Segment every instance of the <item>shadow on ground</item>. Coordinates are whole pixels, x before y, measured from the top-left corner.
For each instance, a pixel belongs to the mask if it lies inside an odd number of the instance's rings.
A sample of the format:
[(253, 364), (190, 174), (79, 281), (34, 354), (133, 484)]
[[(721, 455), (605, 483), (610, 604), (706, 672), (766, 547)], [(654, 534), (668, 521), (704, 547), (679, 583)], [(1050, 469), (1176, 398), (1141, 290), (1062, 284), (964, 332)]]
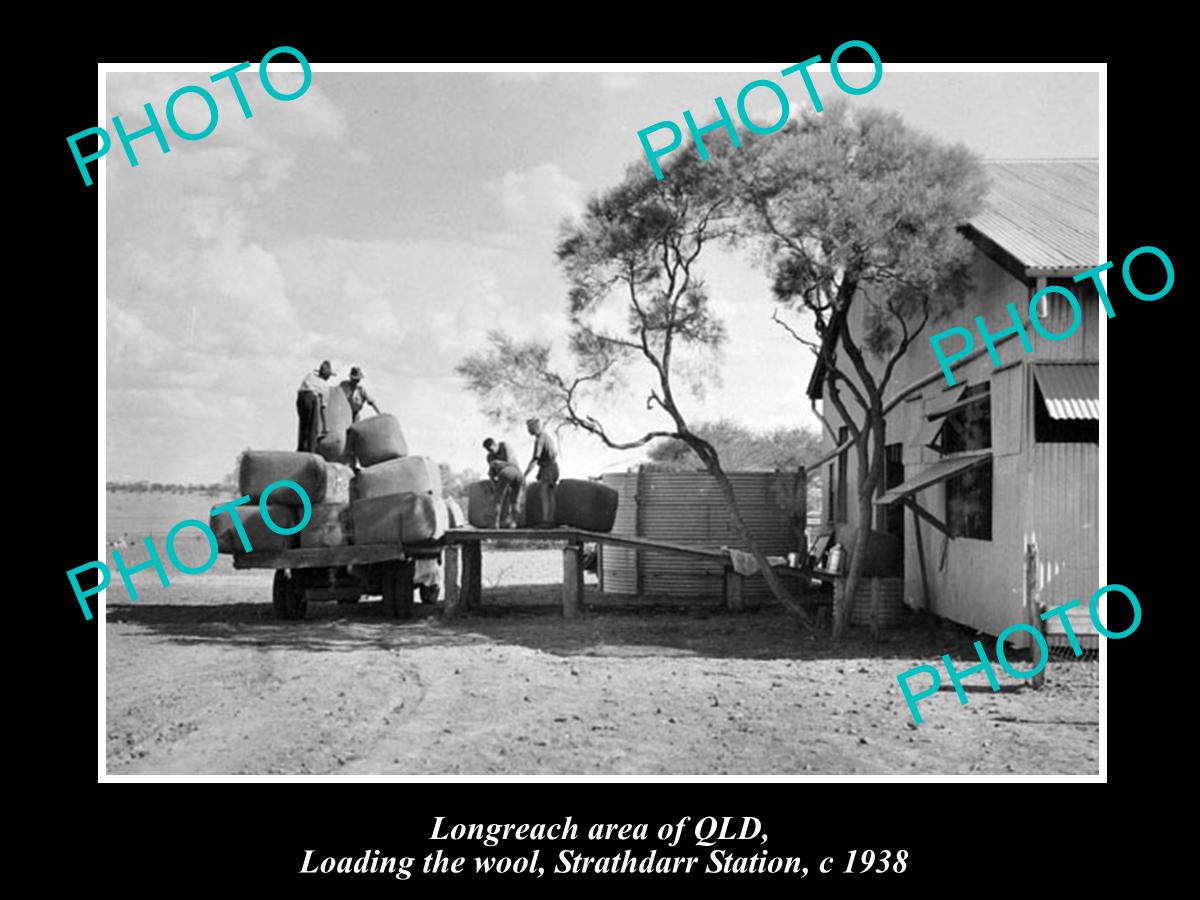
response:
[[(745, 659), (898, 659), (905, 668), (945, 655), (975, 661), (971, 631), (944, 621), (930, 626), (916, 619), (873, 640), (864, 629), (851, 629), (845, 640), (833, 642), (827, 625), (809, 632), (778, 607), (759, 603), (735, 614), (714, 603), (666, 597), (612, 598), (590, 589), (585, 592), (586, 614), (575, 621), (562, 619), (557, 585), (511, 586), (489, 592), (482, 610), (453, 621), (442, 620), (443, 604), (414, 604), (411, 620), (386, 619), (381, 603), (373, 599), (354, 604), (310, 603), (304, 621), (276, 620), (271, 603), (230, 602), (218, 604), (110, 603), (106, 616), (110, 625), (134, 624), (180, 644), (217, 644), (339, 652), (373, 645), (388, 649), (485, 644), (519, 646), (559, 656), (740, 658)], [(1014, 650), (1009, 657), (1018, 660), (1022, 654)]]

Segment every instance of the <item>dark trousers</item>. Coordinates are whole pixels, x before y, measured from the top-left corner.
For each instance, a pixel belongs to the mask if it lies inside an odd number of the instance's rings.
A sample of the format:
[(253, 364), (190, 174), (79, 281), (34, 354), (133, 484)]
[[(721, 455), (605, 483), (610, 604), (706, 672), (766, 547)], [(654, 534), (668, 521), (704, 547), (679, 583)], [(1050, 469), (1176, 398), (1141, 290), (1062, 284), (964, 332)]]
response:
[(321, 430), (320, 398), (316, 394), (301, 391), (297, 396), (297, 409), (299, 420), (297, 451), (302, 452), (314, 452)]
[(514, 514), (523, 480), (519, 471), (517, 469), (515, 478), (501, 474), (497, 476), (493, 482), (493, 490), (496, 501), (496, 528), (503, 527), (503, 522), (511, 520)]
[(558, 464), (552, 460), (545, 463), (538, 463), (537, 482), (545, 484), (547, 488), (545, 499), (546, 503), (545, 507), (546, 523), (534, 523), (537, 524), (553, 524), (555, 520), (556, 505), (555, 494), (555, 488), (560, 476)]

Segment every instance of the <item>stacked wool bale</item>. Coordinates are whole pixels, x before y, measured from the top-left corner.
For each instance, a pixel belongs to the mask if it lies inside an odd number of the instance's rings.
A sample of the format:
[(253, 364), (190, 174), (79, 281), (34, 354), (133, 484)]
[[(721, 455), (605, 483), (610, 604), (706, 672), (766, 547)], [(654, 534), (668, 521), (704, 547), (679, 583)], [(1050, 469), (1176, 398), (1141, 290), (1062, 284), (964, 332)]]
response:
[[(342, 391), (331, 391), (327, 420), (329, 433), (315, 453), (280, 451), (249, 451), (243, 455), (239, 476), (239, 489), (251, 500), (233, 509), (254, 550), (326, 548), (357, 544), (416, 544), (439, 540), (449, 526), (450, 511), (443, 497), (438, 465), (428, 457), (410, 456), (400, 425), (392, 415), (381, 415), (351, 424), (347, 406), (344, 426), (335, 431), (335, 421), (340, 422), (336, 397), (346, 400)], [(311, 502), (311, 518), (297, 534), (282, 535), (270, 529), (262, 517), (259, 502), (266, 487), (278, 480), (293, 480), (305, 490)], [(289, 488), (277, 488), (268, 495), (267, 513), (278, 528), (294, 528), (304, 519), (301, 496)], [(231, 516), (224, 512), (210, 518), (220, 553), (246, 552)], [(356, 460), (361, 468), (356, 474), (348, 463)]]
[(407, 447), (400, 425), (392, 415), (380, 415), (352, 424), (347, 433), (347, 450), (358, 462), (361, 468), (354, 478), (350, 490), (350, 514), (355, 544), (403, 543), (418, 544), (439, 540), (449, 526), (449, 511), (442, 494), (442, 484), (438, 464), (426, 457), (407, 455)]
[[(253, 550), (278, 550), (311, 546), (336, 546), (347, 541), (344, 532), (352, 471), (345, 464), (329, 462), (316, 453), (281, 451), (249, 451), (243, 456), (239, 473), (239, 490), (251, 499), (231, 510), (241, 524)], [(278, 480), (293, 481), (302, 487), (310, 499), (312, 512), (309, 523), (298, 534), (282, 535), (270, 529), (263, 519), (259, 502), (266, 488)], [(303, 520), (303, 502), (295, 491), (285, 487), (273, 489), (268, 498), (266, 513), (278, 528), (291, 529)], [(211, 526), (217, 538), (219, 552), (246, 552), (231, 515), (223, 512), (211, 518)]]
[[(566, 526), (599, 533), (611, 532), (614, 526), (619, 494), (610, 487), (595, 481), (563, 479), (554, 488), (554, 509), (552, 515), (549, 506), (549, 488), (545, 483), (536, 482), (526, 483), (517, 523), (523, 528), (535, 528), (539, 526)], [(495, 527), (496, 508), (494, 491), (490, 480), (473, 483), (468, 490), (468, 521), (473, 527), (484, 528)]]

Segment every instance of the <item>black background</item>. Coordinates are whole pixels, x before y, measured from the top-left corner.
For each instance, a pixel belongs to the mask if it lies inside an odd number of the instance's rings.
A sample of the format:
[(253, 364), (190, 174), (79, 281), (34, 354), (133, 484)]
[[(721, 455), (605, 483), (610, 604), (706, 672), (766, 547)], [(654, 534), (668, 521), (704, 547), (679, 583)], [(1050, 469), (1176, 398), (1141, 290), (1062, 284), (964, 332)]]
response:
[[(506, 851), (428, 842), (435, 815), (452, 822), (603, 822), (660, 824), (687, 816), (754, 816), (762, 819), (772, 853), (804, 857), (810, 876), (711, 876), (597, 879), (608, 890), (752, 887), (770, 894), (818, 889), (866, 891), (919, 885), (970, 891), (993, 884), (1013, 890), (1074, 889), (1114, 883), (1153, 867), (1164, 825), (1154, 808), (1184, 803), (1177, 784), (1189, 762), (1187, 677), (1173, 673), (1190, 652), (1194, 604), (1183, 585), (1194, 488), (1191, 376), (1183, 371), (1193, 338), (1186, 315), (1188, 262), (1180, 216), (1196, 193), (1182, 155), (1191, 149), (1190, 79), (1170, 57), (1169, 22), (1108, 24), (979, 6), (955, 21), (896, 27), (859, 8), (819, 26), (807, 10), (706, 13), (692, 7), (498, 12), (491, 21), (466, 12), (443, 24), (398, 11), (378, 20), (360, 13), (281, 11), (270, 24), (249, 26), (244, 11), (188, 12), (190, 25), (73, 25), (35, 65), (50, 83), (19, 138), (20, 154), (41, 173), (9, 175), (32, 199), (19, 208), (37, 257), (31, 291), (15, 296), (35, 302), (19, 351), (62, 392), (61, 440), (37, 452), (38, 465), (56, 473), (53, 498), (30, 498), (33, 522), (53, 534), (20, 569), (33, 588), (11, 611), (10, 641), (29, 645), (29, 666), (17, 692), (28, 719), (21, 772), (30, 772), (30, 840), (62, 862), (48, 876), (65, 882), (78, 877), (129, 890), (265, 886), (295, 891), (578, 890), (586, 879), (452, 876), (300, 876), (302, 854), (361, 856), (364, 849), (420, 858), (437, 846), (466, 857)], [(96, 370), (96, 190), (84, 188), (64, 137), (96, 123), (96, 62), (253, 61), (278, 45), (295, 45), (313, 62), (528, 59), (804, 59), (851, 39), (868, 40), (888, 63), (938, 61), (1108, 62), (1108, 248), (1115, 265), (1107, 282), (1117, 316), (1108, 323), (1109, 581), (1128, 585), (1143, 602), (1143, 622), (1135, 635), (1107, 645), (1107, 787), (1016, 781), (1005, 783), (546, 783), (204, 784), (97, 785), (97, 623), (84, 621), (63, 571), (94, 558), (96, 512), (93, 508)], [(1127, 295), (1118, 272), (1125, 253), (1149, 243), (1166, 251), (1176, 266), (1176, 287), (1161, 301), (1146, 304)], [(905, 875), (815, 876), (816, 861), (862, 848), (910, 850)], [(645, 854), (657, 841), (614, 843)], [(560, 844), (543, 844), (542, 864), (549, 867)], [(577, 849), (600, 855), (608, 848), (583, 842)], [(512, 842), (508, 854), (526, 854), (532, 847)]]

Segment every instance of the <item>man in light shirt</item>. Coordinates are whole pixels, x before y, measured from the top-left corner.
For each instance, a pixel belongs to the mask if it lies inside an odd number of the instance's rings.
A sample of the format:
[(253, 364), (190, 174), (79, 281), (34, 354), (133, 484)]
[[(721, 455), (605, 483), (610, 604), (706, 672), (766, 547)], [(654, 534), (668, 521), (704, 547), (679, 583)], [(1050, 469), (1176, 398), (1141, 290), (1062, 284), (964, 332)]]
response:
[(545, 431), (539, 418), (533, 417), (527, 420), (527, 429), (530, 435), (535, 436), (535, 440), (532, 459), (523, 474), (526, 479), (536, 464), (538, 468), (536, 480), (547, 485), (546, 504), (545, 514), (547, 519), (546, 523), (528, 523), (532, 525), (552, 525), (554, 520), (555, 502), (554, 489), (559, 480), (558, 452), (553, 438)]
[(346, 395), (352, 412), (352, 421), (357, 422), (361, 411), (365, 405), (370, 405), (377, 415), (382, 414), (376, 403), (361, 385), (364, 376), (360, 367), (355, 366), (350, 369), (349, 378), (341, 383), (340, 387)]
[(298, 441), (298, 452), (315, 452), (317, 441), (327, 433), (325, 414), (329, 386), (327, 382), (335, 374), (329, 361), (323, 361), (317, 370), (308, 373), (303, 380), (298, 391), (297, 400), (297, 409), (299, 418)]

